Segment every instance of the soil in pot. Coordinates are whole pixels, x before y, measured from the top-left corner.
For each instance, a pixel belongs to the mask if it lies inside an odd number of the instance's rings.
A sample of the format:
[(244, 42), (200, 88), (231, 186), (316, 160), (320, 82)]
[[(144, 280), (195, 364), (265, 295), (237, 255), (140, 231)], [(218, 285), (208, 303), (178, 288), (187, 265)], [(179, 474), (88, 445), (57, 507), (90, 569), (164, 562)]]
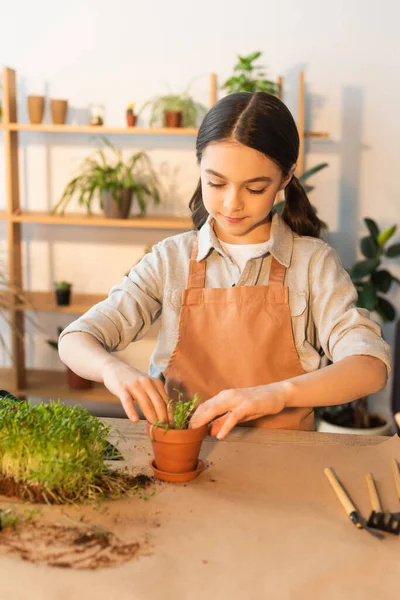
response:
[(176, 111), (164, 111), (164, 126), (166, 127), (173, 128), (182, 127), (182, 123), (183, 117), (182, 112)]
[(199, 455), (202, 443), (208, 432), (208, 424), (201, 426), (203, 427), (179, 430), (173, 429), (168, 429), (148, 423), (147, 426), (148, 435), (152, 442), (155, 466), (158, 470), (164, 473), (177, 474), (186, 474), (189, 479), (180, 479), (183, 481), (190, 479), (193, 471), (199, 470)]
[(104, 191), (102, 194), (102, 202), (105, 218), (111, 218), (124, 219), (128, 218), (130, 212), (133, 196), (133, 190), (125, 189), (121, 191), (121, 201), (119, 204), (113, 197), (110, 191)]

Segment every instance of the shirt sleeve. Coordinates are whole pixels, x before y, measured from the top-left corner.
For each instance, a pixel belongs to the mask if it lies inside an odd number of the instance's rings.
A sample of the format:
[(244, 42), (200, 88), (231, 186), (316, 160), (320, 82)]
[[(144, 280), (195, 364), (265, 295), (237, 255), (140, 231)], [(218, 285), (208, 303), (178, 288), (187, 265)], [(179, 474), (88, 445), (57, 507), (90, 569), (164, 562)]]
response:
[(334, 249), (329, 244), (324, 244), (310, 269), (311, 310), (321, 346), (325, 354), (333, 363), (352, 355), (367, 355), (377, 357), (385, 363), (389, 375), (391, 368), (391, 348), (382, 338), (380, 326), (370, 318), (369, 310), (355, 307), (358, 295), (349, 275), (344, 268), (339, 257)]
[(86, 332), (94, 336), (108, 352), (123, 350), (132, 342), (143, 338), (160, 315), (162, 310), (163, 286), (163, 263), (160, 250), (156, 244), (150, 253), (145, 254), (139, 263), (135, 265), (119, 285), (112, 287), (107, 298), (95, 305), (79, 318), (71, 323), (61, 334), (59, 340), (65, 335), (74, 332)]

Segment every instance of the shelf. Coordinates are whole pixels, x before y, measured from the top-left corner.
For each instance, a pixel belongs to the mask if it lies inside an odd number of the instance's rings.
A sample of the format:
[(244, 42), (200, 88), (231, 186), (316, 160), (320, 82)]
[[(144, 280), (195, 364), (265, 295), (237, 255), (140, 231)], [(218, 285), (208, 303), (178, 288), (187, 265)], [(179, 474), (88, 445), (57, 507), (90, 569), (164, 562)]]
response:
[[(96, 294), (71, 294), (71, 303), (67, 306), (57, 306), (54, 292), (46, 292), (24, 291), (23, 295), (27, 302), (20, 302), (13, 308), (18, 311), (33, 310), (40, 312), (54, 312), (76, 314), (83, 314), (95, 304), (105, 299), (107, 294), (100, 295)], [(11, 298), (9, 293), (0, 293), (0, 304), (5, 307), (11, 307)]]
[(329, 138), (329, 133), (325, 132), (321, 132), (305, 131), (304, 133), (304, 137), (307, 138)]
[(37, 125), (16, 123), (10, 123), (5, 126), (12, 131), (24, 131), (50, 133), (68, 133), (106, 135), (104, 134), (141, 135), (153, 135), (176, 136), (196, 136), (198, 132), (198, 128), (152, 128), (130, 127), (85, 126), (83, 125), (64, 125), (42, 124)]
[[(159, 215), (139, 217), (132, 217), (128, 219), (116, 219), (106, 218), (101, 215), (89, 215), (76, 213), (54, 214), (47, 212), (21, 211), (17, 214), (13, 214), (11, 218), (12, 222), (51, 224), (94, 226), (121, 227), (130, 227), (148, 229), (172, 229), (187, 230), (192, 229), (192, 222), (189, 217), (169, 216)], [(2, 213), (6, 216), (0, 217), (7, 219), (6, 213)]]
[(14, 390), (16, 389), (12, 389), (11, 369), (0, 369), (0, 376), (1, 388), (9, 391), (17, 396), (38, 396), (47, 399), (52, 399), (56, 400), (64, 398), (68, 398), (80, 400), (87, 400), (120, 403), (119, 399), (111, 394), (101, 383), (93, 383), (93, 388), (88, 390), (69, 390), (66, 380), (66, 371), (55, 371), (27, 369), (26, 373), (27, 377), (27, 384), (25, 388)]

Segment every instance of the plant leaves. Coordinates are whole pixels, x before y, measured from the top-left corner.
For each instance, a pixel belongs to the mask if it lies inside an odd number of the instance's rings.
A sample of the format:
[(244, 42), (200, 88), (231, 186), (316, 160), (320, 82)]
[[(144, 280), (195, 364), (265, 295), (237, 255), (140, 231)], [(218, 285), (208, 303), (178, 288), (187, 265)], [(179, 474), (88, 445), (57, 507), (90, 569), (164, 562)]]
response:
[(377, 258), (379, 254), (380, 248), (377, 243), (375, 238), (371, 236), (367, 236), (362, 238), (360, 243), (362, 254), (367, 258)]
[(364, 218), (364, 222), (369, 230), (371, 234), (374, 238), (377, 238), (380, 232), (380, 230), (376, 222), (373, 220), (369, 218)]
[(390, 258), (392, 258), (400, 256), (400, 243), (397, 243), (386, 249), (388, 250), (385, 251), (385, 255)]
[(375, 272), (371, 275), (371, 280), (375, 287), (381, 292), (386, 293), (389, 291), (392, 281), (392, 275), (388, 271), (383, 269)]
[(381, 296), (377, 295), (377, 301), (376, 310), (382, 318), (384, 322), (393, 322), (396, 316), (396, 311), (392, 304), (387, 300)]
[(372, 311), (375, 309), (376, 301), (376, 297), (377, 297), (375, 288), (370, 284), (366, 284), (362, 290), (358, 291), (358, 299), (356, 303), (358, 307), (365, 308), (370, 311)]
[(303, 173), (299, 178), (298, 178), (301, 183), (305, 181), (310, 177), (316, 173), (329, 166), (328, 163), (321, 163), (317, 165), (316, 165)]
[(377, 237), (377, 241), (380, 246), (384, 247), (387, 241), (393, 236), (396, 231), (397, 227), (397, 225), (393, 225), (384, 231), (380, 233)]
[(352, 268), (351, 273), (351, 278), (355, 280), (361, 279), (365, 276), (370, 274), (380, 265), (380, 261), (377, 257), (373, 259), (370, 259), (357, 262)]

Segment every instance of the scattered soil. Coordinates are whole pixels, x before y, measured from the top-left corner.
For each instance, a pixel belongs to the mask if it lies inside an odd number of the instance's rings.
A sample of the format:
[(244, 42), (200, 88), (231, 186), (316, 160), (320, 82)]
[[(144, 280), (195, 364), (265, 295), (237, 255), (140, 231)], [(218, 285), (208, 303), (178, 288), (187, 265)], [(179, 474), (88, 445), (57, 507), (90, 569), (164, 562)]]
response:
[(69, 527), (47, 524), (41, 524), (36, 521), (19, 523), (14, 527), (8, 527), (0, 533), (0, 552), (17, 555), (24, 560), (36, 564), (44, 564), (52, 567), (82, 569), (95, 569), (113, 567), (129, 561), (136, 555), (140, 547), (139, 543), (122, 543), (113, 533), (94, 527), (87, 526), (79, 527)]

